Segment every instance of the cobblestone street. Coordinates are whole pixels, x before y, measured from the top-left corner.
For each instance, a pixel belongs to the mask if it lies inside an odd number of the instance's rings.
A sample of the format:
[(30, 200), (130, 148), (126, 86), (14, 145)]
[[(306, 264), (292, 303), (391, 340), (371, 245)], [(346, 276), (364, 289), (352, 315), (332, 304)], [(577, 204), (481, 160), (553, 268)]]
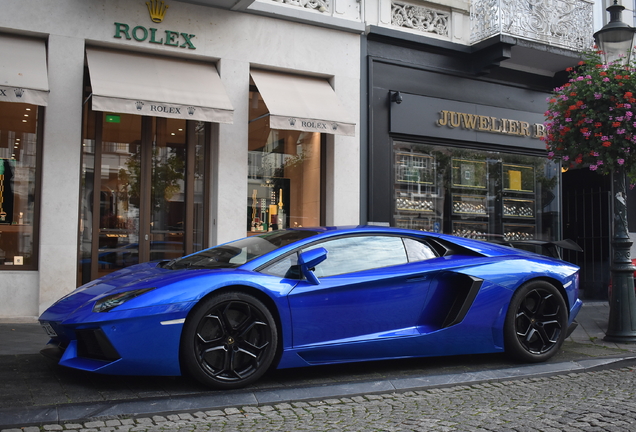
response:
[(76, 430), (85, 432), (137, 431), (141, 432), (166, 431), (254, 431), (263, 430), (306, 431), (551, 431), (636, 431), (636, 367), (624, 367), (620, 369), (568, 374), (549, 377), (457, 386), (401, 393), (379, 394), (306, 402), (258, 406), (248, 406), (203, 412), (187, 413), (131, 419), (116, 419), (59, 425), (55, 424), (17, 429), (5, 429), (1, 432), (35, 432), (51, 430)]

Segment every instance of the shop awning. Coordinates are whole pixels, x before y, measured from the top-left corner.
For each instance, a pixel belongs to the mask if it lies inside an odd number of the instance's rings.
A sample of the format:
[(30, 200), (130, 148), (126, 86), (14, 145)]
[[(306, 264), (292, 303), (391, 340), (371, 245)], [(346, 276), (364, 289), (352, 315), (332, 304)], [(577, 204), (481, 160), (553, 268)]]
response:
[(269, 71), (252, 70), (251, 75), (269, 111), (269, 120), (271, 129), (295, 130), (326, 133), (351, 136), (355, 136), (355, 124), (341, 105), (335, 92), (326, 79), (299, 76)]
[(98, 111), (134, 114), (161, 117), (196, 120), (221, 123), (232, 123), (233, 109), (215, 66), (178, 59), (165, 58), (133, 53), (117, 52), (87, 47), (86, 52), (92, 89), (92, 109)]
[(5, 35), (0, 35), (0, 101), (26, 103), (43, 106), (47, 105), (49, 91), (45, 41), (23, 38)]

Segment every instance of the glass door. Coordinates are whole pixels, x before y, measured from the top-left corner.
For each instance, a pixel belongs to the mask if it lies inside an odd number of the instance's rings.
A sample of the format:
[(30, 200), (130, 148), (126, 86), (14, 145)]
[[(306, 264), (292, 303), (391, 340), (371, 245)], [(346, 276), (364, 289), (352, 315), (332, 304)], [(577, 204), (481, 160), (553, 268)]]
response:
[(206, 183), (209, 164), (206, 159), (209, 154), (209, 124), (184, 120), (95, 112), (86, 114), (83, 150), (83, 169), (78, 282), (82, 284), (122, 268), (142, 262), (175, 258), (207, 247), (205, 232), (207, 217)]

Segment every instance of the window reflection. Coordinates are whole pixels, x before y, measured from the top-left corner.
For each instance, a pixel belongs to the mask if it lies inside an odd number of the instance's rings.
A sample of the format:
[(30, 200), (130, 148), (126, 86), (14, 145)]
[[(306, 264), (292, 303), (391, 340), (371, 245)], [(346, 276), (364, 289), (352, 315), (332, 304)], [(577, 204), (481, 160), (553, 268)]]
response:
[(388, 236), (361, 236), (357, 237), (347, 237), (324, 242), (313, 246), (306, 250), (311, 250), (318, 247), (324, 247), (328, 253), (328, 258), (316, 266), (315, 273), (317, 277), (325, 277), (403, 264), (408, 262), (404, 246), (400, 237)]

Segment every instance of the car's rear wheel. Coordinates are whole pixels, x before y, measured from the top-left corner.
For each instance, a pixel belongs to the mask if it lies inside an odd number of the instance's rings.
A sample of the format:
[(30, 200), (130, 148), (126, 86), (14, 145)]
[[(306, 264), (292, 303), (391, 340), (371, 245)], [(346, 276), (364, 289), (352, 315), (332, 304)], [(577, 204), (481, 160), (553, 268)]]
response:
[(565, 338), (568, 318), (567, 306), (561, 294), (556, 287), (545, 281), (532, 281), (519, 288), (513, 296), (508, 310), (504, 326), (505, 350), (513, 358), (526, 362), (540, 362), (548, 359), (557, 353)]
[(276, 324), (271, 313), (263, 303), (253, 296), (240, 292), (229, 292), (211, 296), (199, 303), (191, 312), (184, 326), (181, 344), (181, 358), (185, 371), (194, 378), (204, 384), (215, 388), (226, 389), (238, 388), (251, 384), (263, 375), (271, 365), (276, 353), (278, 341), (278, 334)]

